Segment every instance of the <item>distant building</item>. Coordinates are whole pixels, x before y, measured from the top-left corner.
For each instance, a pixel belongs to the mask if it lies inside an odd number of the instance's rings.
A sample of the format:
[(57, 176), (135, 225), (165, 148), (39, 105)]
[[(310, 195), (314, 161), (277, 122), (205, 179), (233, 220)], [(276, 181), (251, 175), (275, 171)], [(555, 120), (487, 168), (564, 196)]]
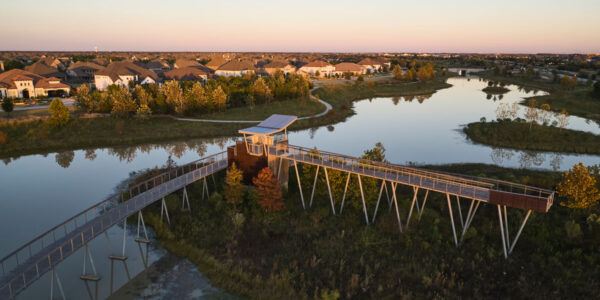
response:
[(378, 60), (370, 58), (365, 58), (360, 61), (357, 64), (362, 66), (365, 70), (365, 71), (369, 69), (370, 73), (374, 73), (378, 72), (383, 69), (383, 64)]
[(92, 62), (77, 62), (70, 65), (67, 70), (67, 74), (69, 78), (75, 81), (84, 82), (91, 82), (94, 80), (94, 76), (97, 71), (104, 69), (104, 67)]
[(112, 85), (128, 86), (131, 81), (138, 84), (149, 84), (156, 83), (159, 79), (157, 74), (151, 71), (141, 67), (131, 62), (122, 61), (118, 62), (112, 63), (105, 68), (96, 72), (94, 76), (94, 81), (95, 85), (98, 90), (103, 90)]
[(312, 76), (319, 76), (323, 77), (327, 75), (330, 76), (334, 73), (335, 69), (336, 68), (332, 65), (326, 62), (318, 60), (311, 62), (303, 66), (299, 69), (299, 72), (302, 73)]
[(365, 73), (366, 72), (366, 68), (358, 64), (344, 62), (346, 63), (341, 63), (334, 66), (335, 68), (334, 75), (343, 75), (346, 73), (350, 73), (354, 75), (360, 75)]
[(210, 61), (205, 64), (206, 66), (214, 71), (218, 70), (219, 67), (229, 62), (231, 60), (221, 57), (212, 57)]
[(151, 71), (159, 75), (167, 71), (171, 70), (170, 66), (166, 61), (162, 60), (154, 60), (152, 61), (151, 61), (141, 65), (142, 67)]
[(200, 68), (192, 67), (185, 67), (183, 68), (179, 68), (167, 71), (163, 73), (164, 80), (172, 80), (183, 81), (181, 80), (190, 81), (201, 81), (206, 82), (210, 73)]
[(242, 75), (255, 72), (254, 64), (249, 61), (231, 61), (221, 66), (215, 71), (215, 75), (220, 76), (227, 76), (225, 77), (234, 76), (242, 76)]
[(266, 74), (273, 75), (275, 72), (280, 71), (287, 75), (288, 74), (296, 71), (295, 67), (289, 63), (285, 61), (272, 61), (262, 66), (262, 73)]
[(47, 78), (34, 73), (18, 69), (14, 69), (6, 72), (0, 73), (0, 95), (3, 99), (4, 97), (15, 98), (25, 98), (53, 96), (60, 96), (69, 94), (70, 90), (70, 86), (61, 82), (61, 80), (53, 77)]

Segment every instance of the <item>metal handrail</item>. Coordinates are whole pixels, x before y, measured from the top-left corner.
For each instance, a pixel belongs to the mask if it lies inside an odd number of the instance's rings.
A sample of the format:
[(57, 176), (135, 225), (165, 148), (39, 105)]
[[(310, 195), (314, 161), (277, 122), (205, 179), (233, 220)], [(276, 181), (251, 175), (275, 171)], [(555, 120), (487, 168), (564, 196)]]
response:
[[(134, 195), (142, 193), (140, 186), (146, 186), (150, 182), (156, 183), (156, 179), (166, 176), (171, 179), (170, 174), (174, 171), (178, 174), (179, 170), (185, 170), (185, 168), (194, 165), (195, 167), (193, 170), (200, 168), (199, 164), (209, 161), (214, 162), (225, 157), (226, 152), (224, 151), (194, 161), (181, 166), (173, 170), (169, 170), (142, 182), (131, 187), (127, 191), (111, 196), (104, 200), (73, 216), (39, 235), (27, 243), (0, 259), (0, 264), (2, 268), (2, 272), (3, 276), (7, 273), (5, 269), (5, 263), (9, 260), (14, 258), (17, 263), (15, 267), (19, 266), (19, 253), (26, 249), (29, 249), (29, 254), (21, 259), (23, 261), (33, 256), (31, 248), (36, 242), (41, 241), (41, 249), (44, 249), (44, 239), (52, 236), (52, 242), (64, 236), (73, 231), (77, 227), (77, 221), (81, 216), (85, 216), (85, 220), (82, 224), (87, 222), (87, 214), (93, 210), (95, 216), (105, 212), (113, 207), (118, 203), (119, 199), (123, 199), (123, 195), (129, 192), (130, 198)], [(67, 226), (73, 223), (73, 230), (67, 230)], [(99, 213), (98, 210), (99, 207), (103, 208)], [(64, 229), (57, 235), (59, 229)], [(168, 182), (162, 180), (161, 178), (161, 183)], [(183, 171), (181, 175), (186, 174)], [(134, 192), (137, 188), (137, 193)], [(157, 185), (155, 183), (153, 187)]]

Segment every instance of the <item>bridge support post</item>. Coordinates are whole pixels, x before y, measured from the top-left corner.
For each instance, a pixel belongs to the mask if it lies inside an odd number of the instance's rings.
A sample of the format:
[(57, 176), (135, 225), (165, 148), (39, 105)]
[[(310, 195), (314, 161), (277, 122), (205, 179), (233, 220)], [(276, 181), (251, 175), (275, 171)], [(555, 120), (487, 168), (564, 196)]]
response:
[(424, 211), (424, 210), (428, 196), (429, 190), (426, 190), (426, 192), (424, 198), (423, 203), (419, 211), (419, 213), (418, 222), (419, 222), (421, 218)]
[(328, 176), (327, 168), (325, 166), (324, 168), (325, 176), (327, 184), (328, 191), (330, 199), (331, 206), (333, 215), (335, 215), (336, 214), (335, 209), (333, 197), (331, 190), (330, 184)]
[(520, 236), (522, 231), (523, 230), (530, 215), (532, 211), (533, 210), (528, 210), (528, 211), (514, 239), (512, 244), (509, 249), (508, 254), (511, 254), (516, 244), (516, 243)]
[[(378, 197), (375, 208), (374, 213), (372, 220), (372, 223), (376, 222), (375, 221), (376, 216), (378, 211), (378, 209), (383, 192), (386, 181), (384, 180), (381, 185)], [(388, 203), (389, 205), (389, 202)]]
[[(465, 222), (465, 226), (463, 228), (461, 235), (460, 243), (462, 243), (467, 232), (469, 227), (470, 227), (471, 223), (478, 208), (480, 203), (480, 201), (473, 199), (472, 198), (471, 204), (468, 211)], [(477, 203), (474, 207), (474, 201), (477, 201)]]
[(453, 235), (455, 243), (455, 246), (458, 247), (458, 242), (456, 232), (453, 215), (450, 197), (450, 194), (446, 194), (447, 196), (447, 201), (450, 217), (451, 224), (452, 228)]
[(298, 162), (296, 161), (294, 161), (295, 173), (296, 171), (298, 186), (299, 190), (301, 199), (301, 201), (303, 209), (306, 209), (303, 194), (300, 178), (298, 168)]
[(340, 216), (342, 213), (345, 201), (347, 191), (350, 179), (351, 174), (349, 171), (348, 174), (345, 186), (341, 203), (340, 210)]
[(63, 300), (67, 300), (66, 299), (63, 288), (55, 268), (52, 268), (51, 271), (51, 279), (50, 298), (51, 300), (54, 299), (53, 295), (54, 285), (54, 281), (56, 277), (56, 279), (58, 288)]
[[(188, 195), (186, 186), (185, 185), (183, 189), (182, 204), (181, 211), (191, 211), (191, 207), (189, 201), (189, 197)], [(187, 203), (187, 207), (186, 209), (186, 205)]]
[(465, 225), (463, 218), (462, 211), (460, 203), (460, 198), (457, 194), (456, 196), (457, 204), (458, 208), (459, 216), (461, 224), (461, 228), (464, 229)]
[(402, 233), (403, 232), (402, 228), (402, 224), (399, 212), (398, 203), (397, 205), (396, 187), (396, 183), (393, 183), (392, 181), (392, 197), (393, 203), (395, 207), (396, 214), (399, 227), (399, 231)]
[[(100, 280), (100, 278), (97, 274), (96, 268), (92, 258), (91, 252), (87, 243), (84, 247), (83, 260), (83, 267), (82, 274), (79, 278), (86, 281), (89, 280), (96, 281)], [(93, 274), (87, 274), (86, 271), (86, 263), (87, 265), (86, 259), (89, 258), (90, 264), (91, 265)]]
[(312, 190), (311, 195), (309, 206), (309, 207), (313, 207), (312, 206), (314, 195), (315, 190), (318, 177), (319, 171), (320, 166), (318, 164), (317, 167), (314, 180), (313, 186)]
[(367, 226), (369, 223), (368, 215), (367, 211), (363, 188), (361, 179), (360, 174), (357, 174), (359, 183), (360, 190), (362, 202), (365, 219)]
[(393, 203), (389, 193), (388, 190), (388, 185), (386, 181), (384, 179), (384, 187), (388, 203), (388, 212), (391, 212), (392, 206), (393, 208)]
[(500, 205), (497, 205), (499, 220), (502, 242), (502, 247), (504, 254), (505, 260), (508, 256), (506, 243), (505, 237), (503, 221), (502, 212)]
[(208, 199), (210, 196), (209, 192), (208, 187), (206, 176), (205, 176), (203, 180), (202, 196), (202, 200), (204, 200), (204, 197), (206, 191), (206, 198)]
[[(417, 207), (419, 207), (419, 205), (417, 201), (419, 188), (417, 187), (413, 187), (414, 194), (413, 197), (411, 205), (407, 219), (407, 222), (405, 228), (409, 229), (408, 228), (411, 218), (413, 210), (415, 206), (415, 202), (417, 205)], [(416, 209), (419, 210), (418, 208)]]
[(161, 223), (163, 219), (163, 212), (166, 216), (166, 220), (167, 218), (168, 225), (170, 225), (170, 220), (167, 207), (166, 204), (165, 199), (166, 198), (162, 197), (161, 204)]
[[(148, 236), (147, 231), (143, 217), (142, 210), (138, 211), (137, 233), (137, 236), (135, 240), (135, 241), (139, 243), (148, 243), (150, 242)], [(143, 228), (145, 239), (144, 238), (140, 238), (140, 224)]]

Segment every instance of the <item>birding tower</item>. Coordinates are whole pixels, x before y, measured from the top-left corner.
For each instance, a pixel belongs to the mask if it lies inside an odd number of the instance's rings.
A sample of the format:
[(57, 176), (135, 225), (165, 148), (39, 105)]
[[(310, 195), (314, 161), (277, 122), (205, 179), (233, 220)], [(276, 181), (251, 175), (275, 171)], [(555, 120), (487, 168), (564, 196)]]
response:
[(255, 126), (239, 130), (238, 132), (243, 135), (243, 140), (239, 141), (235, 145), (228, 148), (228, 160), (230, 165), (234, 161), (245, 174), (244, 180), (248, 182), (257, 175), (262, 168), (268, 166), (282, 185), (287, 185), (289, 174), (289, 160), (274, 156), (269, 155), (269, 149), (274, 146), (277, 151), (286, 149), (288, 144), (287, 129), (293, 122), (297, 120), (297, 116), (275, 114)]

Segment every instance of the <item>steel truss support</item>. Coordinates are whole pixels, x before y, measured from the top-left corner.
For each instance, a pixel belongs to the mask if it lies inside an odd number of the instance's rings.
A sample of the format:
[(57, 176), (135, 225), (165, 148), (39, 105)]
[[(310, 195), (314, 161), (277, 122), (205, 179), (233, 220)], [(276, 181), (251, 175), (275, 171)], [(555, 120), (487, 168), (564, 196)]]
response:
[(161, 223), (163, 219), (163, 214), (166, 215), (166, 218), (169, 225), (170, 225), (170, 220), (166, 203), (164, 197), (162, 197), (161, 204)]
[(350, 179), (351, 174), (352, 173), (348, 172), (347, 178), (345, 186), (341, 203), (340, 210), (339, 214), (341, 215), (344, 207), (345, 200), (348, 187)]
[[(462, 243), (467, 232), (471, 224), (477, 210), (481, 202), (477, 200), (473, 199), (472, 198), (471, 202), (466, 218), (464, 222), (464, 226), (461, 235), (460, 243)], [(475, 201), (476, 202), (478, 203), (474, 205)]]
[[(147, 231), (143, 217), (142, 210), (138, 211), (137, 233), (137, 236), (135, 240), (135, 241), (139, 243), (148, 243), (150, 242), (148, 236)], [(140, 225), (142, 226), (144, 233), (144, 237), (146, 238), (141, 238), (140, 235)]]
[(454, 239), (455, 243), (455, 246), (458, 247), (458, 243), (455, 226), (453, 214), (450, 197), (450, 194), (446, 194), (447, 196), (447, 201), (450, 217), (451, 225)]
[(363, 188), (361, 178), (362, 177), (358, 174), (357, 174), (360, 190), (362, 202), (365, 219), (367, 226), (369, 223), (369, 222), (367, 210), (366, 205)]
[(55, 298), (53, 297), (54, 285), (54, 281), (56, 277), (56, 279), (57, 285), (60, 293), (63, 300), (66, 300), (65, 293), (64, 295), (64, 290), (55, 268), (52, 268), (51, 271), (51, 277), (50, 298), (51, 300)]
[(506, 206), (502, 210), (501, 205), (497, 205), (498, 209), (499, 220), (500, 228), (502, 239), (502, 243), (503, 251), (505, 259), (511, 254), (521, 234), (532, 211), (528, 209), (528, 211), (522, 222), (514, 239), (511, 244), (509, 233), (508, 224), (508, 220)]
[(310, 200), (309, 207), (312, 207), (313, 200), (318, 177), (320, 167), (318, 164), (317, 167), (314, 180), (313, 186), (311, 194), (311, 196)]
[[(379, 206), (380, 202), (384, 189), (386, 186), (386, 181), (384, 180), (381, 185), (378, 197), (375, 208), (373, 217), (371, 222), (374, 223), (375, 221)], [(391, 209), (391, 204), (390, 207)], [(389, 202), (388, 203), (389, 205)]]
[(297, 176), (298, 187), (299, 189), (301, 200), (302, 205), (303, 209), (306, 209), (305, 205), (305, 201), (303, 196), (303, 192), (301, 184), (300, 175), (299, 177), (298, 162), (296, 161), (294, 161), (295, 172)]
[(146, 249), (144, 254), (144, 252), (142, 248), (142, 243), (136, 243), (138, 244), (138, 248), (140, 252), (140, 256), (142, 260), (145, 269), (149, 268), (148, 267), (148, 248), (149, 243), (144, 243)]
[(206, 198), (208, 199), (210, 196), (208, 188), (207, 179), (206, 175), (203, 180), (202, 196), (202, 200), (204, 200), (205, 193), (206, 191)]
[(399, 227), (399, 231), (402, 233), (403, 232), (401, 219), (400, 217), (399, 210), (397, 202), (396, 190), (396, 186), (397, 184), (392, 182), (392, 195), (393, 205), (395, 206), (395, 210)]
[[(181, 211), (191, 211), (191, 207), (189, 201), (189, 199), (187, 191), (187, 187), (185, 185), (183, 189), (182, 204)], [(186, 205), (187, 203), (187, 207), (186, 209)]]
[[(97, 273), (94, 262), (92, 257), (91, 252), (89, 249), (89, 245), (85, 243), (84, 247), (83, 260), (83, 267), (82, 274), (79, 279), (85, 280), (89, 280), (96, 281), (100, 280), (100, 278)], [(87, 274), (86, 270), (87, 260), (88, 257), (89, 259), (93, 274)]]
[[(429, 190), (426, 190), (426, 192), (424, 198), (423, 203), (420, 209), (418, 210), (419, 214), (418, 221), (419, 222), (423, 214), (427, 199), (428, 199), (428, 196)], [(417, 205), (418, 207), (418, 202)]]
[(406, 228), (408, 228), (411, 218), (413, 210), (415, 206), (415, 202), (416, 203), (418, 212), (420, 209), (419, 210), (418, 198), (418, 194), (419, 188), (415, 186), (414, 188), (413, 186), (413, 193), (414, 193), (410, 209), (407, 217)]
[(326, 167), (324, 167), (325, 176), (327, 184), (328, 191), (330, 199), (331, 206), (333, 215), (335, 215), (336, 214), (335, 209), (334, 201), (332, 193), (328, 176), (328, 172)]

